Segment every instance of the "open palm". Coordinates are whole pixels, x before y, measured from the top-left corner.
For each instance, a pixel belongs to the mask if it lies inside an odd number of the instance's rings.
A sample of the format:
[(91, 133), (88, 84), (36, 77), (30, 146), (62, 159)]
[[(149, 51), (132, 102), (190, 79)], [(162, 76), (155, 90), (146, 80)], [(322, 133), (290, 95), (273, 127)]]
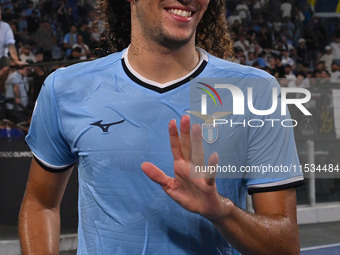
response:
[[(174, 169), (175, 177), (173, 178), (168, 176), (160, 169), (151, 163), (145, 161), (142, 165), (142, 169), (149, 178), (160, 185), (167, 194), (184, 208), (192, 212), (197, 213), (209, 218), (210, 215), (215, 215), (220, 212), (219, 207), (222, 198), (217, 191), (214, 176), (202, 173), (197, 177), (190, 176), (190, 172), (195, 170), (195, 166), (204, 166), (204, 152), (202, 144), (201, 129), (200, 124), (193, 125), (191, 135), (190, 132), (190, 117), (186, 115), (182, 117), (180, 125), (180, 137), (175, 120), (170, 121), (169, 126), (170, 143), (172, 152), (174, 159)], [(209, 159), (209, 165), (213, 166), (218, 163), (218, 157), (217, 153), (213, 153)]]

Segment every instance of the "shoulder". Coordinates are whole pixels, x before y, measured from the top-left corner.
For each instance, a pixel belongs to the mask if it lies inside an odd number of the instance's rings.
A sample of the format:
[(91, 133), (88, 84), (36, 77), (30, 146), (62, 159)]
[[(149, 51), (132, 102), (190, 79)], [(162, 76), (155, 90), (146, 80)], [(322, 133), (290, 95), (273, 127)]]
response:
[(11, 30), (10, 25), (7, 23), (3, 21), (0, 21), (0, 26), (1, 24), (0, 29), (0, 30), (4, 31), (8, 31)]
[(12, 82), (16, 80), (18, 80), (19, 76), (20, 76), (18, 72), (14, 71), (16, 72), (14, 72), (10, 74), (9, 75), (7, 79), (7, 81), (12, 81)]
[(20, 80), (17, 74), (15, 73), (11, 73), (13, 74), (9, 75), (5, 83), (7, 86), (11, 86), (18, 85), (20, 82)]
[(73, 92), (76, 93), (80, 89), (84, 89), (101, 83), (114, 75), (113, 72), (116, 71), (120, 64), (121, 58), (121, 52), (115, 53), (102, 58), (97, 59), (90, 61), (83, 62), (72, 65), (65, 68), (60, 68), (48, 76), (44, 83), (47, 86), (51, 86), (55, 93), (69, 93)]
[(239, 78), (243, 77), (245, 78), (250, 77), (257, 78), (270, 79), (274, 78), (273, 76), (266, 72), (260, 69), (255, 68), (250, 66), (246, 66), (233, 62), (226, 60), (221, 59), (216, 57), (209, 54), (209, 64), (215, 68), (215, 69), (225, 73), (228, 77), (232, 77), (233, 76)]
[(209, 54), (209, 60), (208, 65), (210, 77), (208, 78), (223, 78), (227, 82), (236, 86), (244, 90), (250, 87), (256, 88), (257, 91), (261, 91), (269, 89), (273, 87), (280, 87), (275, 77), (268, 73), (260, 69), (249, 66), (240, 65), (240, 64), (218, 58)]
[(1, 27), (9, 27), (9, 24), (8, 23), (1, 20), (0, 21)]

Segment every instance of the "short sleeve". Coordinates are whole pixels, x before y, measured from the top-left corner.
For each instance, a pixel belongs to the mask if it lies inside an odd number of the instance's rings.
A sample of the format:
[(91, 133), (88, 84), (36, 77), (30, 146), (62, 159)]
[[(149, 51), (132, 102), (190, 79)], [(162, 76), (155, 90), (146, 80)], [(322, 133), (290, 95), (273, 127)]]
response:
[(77, 162), (77, 156), (72, 151), (69, 144), (66, 139), (63, 132), (62, 121), (58, 109), (57, 101), (54, 92), (54, 77), (55, 73), (52, 73), (45, 81), (42, 87), (35, 106), (29, 131), (26, 137), (26, 141), (39, 164), (48, 171), (59, 172), (66, 170), (71, 166)]
[(9, 46), (7, 45), (14, 44), (15, 44), (15, 41), (13, 32), (9, 25), (6, 23), (2, 23), (2, 25), (6, 25), (5, 36), (5, 43), (7, 48)]
[(296, 186), (303, 184), (303, 176), (299, 167), (299, 161), (294, 137), (293, 126), (297, 123), (290, 116), (287, 108), (286, 115), (281, 115), (281, 98), (280, 87), (274, 77), (270, 82), (270, 87), (263, 90), (261, 95), (257, 95), (258, 100), (254, 103), (254, 107), (259, 110), (266, 110), (271, 108), (273, 102), (272, 98), (273, 88), (277, 88), (277, 106), (275, 111), (269, 115), (253, 115), (251, 119), (256, 120), (253, 124), (258, 126), (264, 123), (262, 127), (251, 127), (249, 132), (247, 162), (247, 171), (245, 177), (247, 187), (250, 194), (258, 192), (274, 191)]
[(13, 86), (14, 85), (18, 84), (20, 81), (20, 80), (16, 72), (15, 72), (11, 74), (8, 78), (6, 82), (8, 84)]
[(69, 36), (71, 36), (67, 33), (64, 37), (63, 42), (65, 43), (69, 43)]

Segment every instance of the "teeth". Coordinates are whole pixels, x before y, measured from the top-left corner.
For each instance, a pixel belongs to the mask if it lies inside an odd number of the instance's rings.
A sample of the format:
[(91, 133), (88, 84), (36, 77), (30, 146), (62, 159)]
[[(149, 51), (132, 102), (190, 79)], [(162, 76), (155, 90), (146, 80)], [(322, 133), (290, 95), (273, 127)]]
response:
[(169, 12), (176, 15), (184, 17), (190, 17), (192, 13), (191, 11), (187, 11), (175, 9), (169, 9), (168, 12)]

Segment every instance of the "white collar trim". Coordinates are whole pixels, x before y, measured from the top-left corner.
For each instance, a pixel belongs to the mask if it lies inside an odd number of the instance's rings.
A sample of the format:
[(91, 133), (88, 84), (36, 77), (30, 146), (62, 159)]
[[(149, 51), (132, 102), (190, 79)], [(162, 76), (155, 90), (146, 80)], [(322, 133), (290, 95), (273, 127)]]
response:
[(203, 62), (204, 61), (208, 62), (208, 56), (207, 52), (202, 49), (197, 47), (196, 49), (199, 51), (200, 55), (200, 60), (199, 62), (193, 70), (184, 76), (179, 78), (175, 80), (170, 81), (166, 83), (159, 83), (148, 79), (142, 76), (133, 69), (130, 64), (128, 60), (128, 51), (130, 47), (130, 46), (123, 52), (122, 57), (123, 61), (125, 62), (126, 66), (131, 73), (140, 80), (146, 83), (151, 85), (162, 89), (177, 83), (189, 77), (200, 67)]

